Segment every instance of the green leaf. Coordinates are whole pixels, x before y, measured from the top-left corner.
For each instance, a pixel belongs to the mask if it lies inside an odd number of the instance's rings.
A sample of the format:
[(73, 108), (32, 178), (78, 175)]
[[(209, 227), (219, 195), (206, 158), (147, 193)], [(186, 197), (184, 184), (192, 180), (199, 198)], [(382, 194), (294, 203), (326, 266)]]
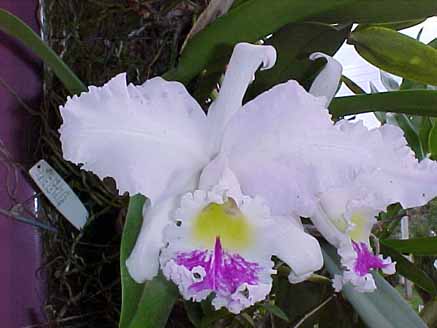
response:
[(406, 278), (411, 281), (424, 290), (434, 295), (436, 294), (436, 286), (432, 279), (422, 270), (395, 249), (382, 243), (381, 245), (381, 253), (392, 258), (392, 260), (396, 262), (396, 268), (397, 272)]
[(151, 281), (141, 284), (136, 283), (130, 276), (125, 263), (133, 248), (142, 225), (143, 207), (145, 203), (145, 197), (141, 195), (135, 195), (130, 199), (128, 211), (122, 237), (120, 255), (120, 264), (122, 288), (122, 307), (119, 328), (153, 328), (164, 327), (173, 305), (178, 295), (176, 288), (161, 275), (157, 276)]
[[(409, 20), (399, 21), (394, 22), (377, 24), (373, 24), (373, 26), (376, 26), (388, 28), (395, 30), (400, 30), (415, 26), (424, 22), (427, 19), (417, 19), (413, 20)], [(361, 25), (356, 28), (360, 28), (367, 27), (367, 25)]]
[(403, 91), (399, 91), (360, 95), (341, 97), (334, 98), (330, 105), (330, 111), (334, 117), (342, 117), (346, 115), (377, 111), (409, 114), (429, 116), (437, 116), (437, 91), (431, 90), (407, 90)]
[(425, 155), (429, 153), (430, 152), (429, 147), (428, 140), (429, 142), (429, 136), (433, 125), (431, 119), (427, 117), (422, 117), (422, 122), (419, 131), (419, 136), (421, 145)]
[(346, 76), (342, 75), (341, 80), (354, 94), (366, 94), (366, 92), (357, 84)]
[(303, 85), (309, 85), (308, 80), (315, 70), (316, 64), (308, 59), (309, 55), (314, 52), (319, 51), (333, 56), (344, 42), (351, 29), (351, 25), (338, 29), (327, 24), (304, 23), (300, 24), (290, 24), (275, 32), (272, 37), (266, 40), (265, 44), (274, 46), (277, 52), (277, 60), (275, 66), (271, 69), (258, 72), (255, 80), (249, 88), (247, 98), (251, 99), (262, 92), (267, 90), (279, 83), (285, 82), (292, 79), (298, 81)]
[(377, 0), (358, 1), (354, 0), (315, 0), (311, 1), (267, 0), (249, 0), (243, 2), (239, 1), (227, 14), (219, 18), (199, 33), (188, 42), (182, 54), (177, 68), (164, 76), (167, 79), (180, 81), (186, 83), (190, 81), (211, 63), (224, 63), (229, 56), (235, 44), (242, 41), (253, 42), (260, 40), (284, 26), (290, 23), (302, 22), (306, 20), (319, 21), (326, 23), (380, 23), (424, 18), (437, 13), (437, 3), (433, 0), (422, 0), (419, 6), (412, 0), (387, 0), (383, 1)]
[(365, 28), (361, 28), (353, 32), (349, 37), (348, 42), (354, 45), (359, 54), (369, 62), (385, 71), (419, 82), (435, 85), (437, 84), (437, 50), (432, 47), (403, 34), (388, 28), (370, 26)]
[(122, 287), (122, 307), (120, 321), (120, 327), (127, 327), (132, 319), (137, 309), (137, 305), (140, 301), (144, 284), (139, 284), (134, 281), (129, 274), (125, 263), (132, 250), (133, 249), (142, 224), (142, 211), (146, 198), (140, 194), (133, 196), (130, 200), (128, 210), (124, 227), (121, 244), (120, 255), (120, 267)]
[(156, 328), (165, 327), (169, 316), (175, 302), (178, 296), (177, 288), (171, 283), (161, 274), (160, 274), (152, 280), (146, 283), (142, 292), (142, 296), (137, 308), (137, 310), (130, 323), (127, 327), (132, 328)]
[[(397, 328), (401, 327), (416, 328), (426, 328), (427, 326), (411, 307), (393, 287), (378, 274), (373, 274), (377, 288), (377, 290), (371, 293), (361, 293), (356, 291), (350, 284), (346, 284), (343, 288), (342, 293), (358, 313), (367, 326), (371, 328)], [(340, 274), (339, 260), (335, 248), (324, 243), (322, 249), (326, 267), (331, 275)]]
[(381, 244), (388, 246), (396, 250), (401, 253), (408, 254), (428, 256), (437, 256), (437, 237), (427, 237), (423, 238), (418, 238), (401, 240), (393, 239), (388, 239), (380, 240)]
[(437, 124), (434, 123), (431, 129), (430, 128), (428, 143), (428, 150), (430, 154), (430, 158), (434, 160), (436, 160), (437, 158)]
[(267, 303), (262, 303), (261, 306), (263, 308), (268, 312), (281, 319), (286, 322), (289, 322), (289, 318), (288, 317), (283, 310), (276, 305), (275, 304)]
[(414, 123), (413, 119), (410, 119), (410, 117), (404, 114), (394, 114), (394, 118), (397, 124), (403, 131), (408, 144), (413, 150), (415, 153), (417, 158), (420, 160), (424, 158), (424, 154), (419, 137), (419, 133), (413, 123)]
[(18, 39), (27, 47), (40, 57), (45, 64), (51, 68), (56, 75), (63, 83), (69, 92), (73, 95), (78, 94), (87, 90), (87, 88), (55, 52), (43, 42), (37, 34), (27, 25), (17, 17), (5, 10), (0, 9), (0, 30)]

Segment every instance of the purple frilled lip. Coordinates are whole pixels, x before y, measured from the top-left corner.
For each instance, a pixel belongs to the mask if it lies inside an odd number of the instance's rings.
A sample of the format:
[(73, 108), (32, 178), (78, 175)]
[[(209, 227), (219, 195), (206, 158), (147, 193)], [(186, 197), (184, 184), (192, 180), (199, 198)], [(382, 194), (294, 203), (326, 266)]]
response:
[(178, 255), (175, 262), (180, 265), (193, 272), (194, 276), (198, 281), (193, 283), (189, 288), (196, 292), (200, 292), (206, 290), (228, 294), (233, 294), (242, 284), (255, 285), (258, 283), (258, 274), (261, 270), (260, 266), (256, 263), (247, 261), (238, 254), (230, 254), (224, 250), (219, 237), (217, 236), (213, 250), (195, 250), (191, 252), (183, 253)]
[(371, 253), (366, 243), (361, 242), (359, 243), (353, 242), (353, 248), (357, 255), (356, 261), (353, 268), (355, 273), (360, 276), (364, 276), (369, 273), (370, 270), (375, 269), (384, 269), (388, 267), (390, 263), (385, 262), (382, 258)]

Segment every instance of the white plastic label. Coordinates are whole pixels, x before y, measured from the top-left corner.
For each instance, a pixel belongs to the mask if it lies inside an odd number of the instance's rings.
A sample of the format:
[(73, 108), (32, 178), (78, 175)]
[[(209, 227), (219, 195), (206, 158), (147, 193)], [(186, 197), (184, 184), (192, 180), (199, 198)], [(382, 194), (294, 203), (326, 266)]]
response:
[(89, 215), (88, 211), (80, 200), (70, 187), (54, 169), (44, 160), (39, 160), (29, 171), (30, 175), (37, 185), (48, 199), (68, 221), (74, 225), (77, 229), (81, 229), (85, 224)]

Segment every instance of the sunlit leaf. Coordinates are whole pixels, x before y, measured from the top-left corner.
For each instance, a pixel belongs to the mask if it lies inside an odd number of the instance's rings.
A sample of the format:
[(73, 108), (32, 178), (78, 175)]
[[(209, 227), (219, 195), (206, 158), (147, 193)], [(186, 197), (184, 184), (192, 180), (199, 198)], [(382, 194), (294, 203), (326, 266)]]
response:
[(394, 30), (386, 28), (374, 26), (358, 29), (351, 34), (348, 40), (349, 43), (353, 44), (360, 55), (374, 65), (390, 73), (416, 81), (433, 85), (437, 85), (437, 50), (432, 47)]
[(330, 105), (330, 112), (336, 117), (341, 117), (347, 115), (376, 111), (408, 114), (430, 116), (437, 116), (437, 91), (431, 90), (407, 90), (403, 91), (396, 91), (362, 95), (358, 95), (334, 98)]

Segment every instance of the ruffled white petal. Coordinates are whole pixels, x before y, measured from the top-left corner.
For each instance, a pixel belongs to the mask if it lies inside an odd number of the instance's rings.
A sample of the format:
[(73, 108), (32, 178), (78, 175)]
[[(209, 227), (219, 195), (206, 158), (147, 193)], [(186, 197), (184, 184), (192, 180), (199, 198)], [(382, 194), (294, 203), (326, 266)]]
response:
[(177, 82), (168, 82), (159, 77), (146, 81), (142, 86), (126, 85), (126, 74), (120, 74), (101, 87), (90, 87), (89, 92), (70, 98), (61, 110), (63, 124), (60, 129), (63, 152), (66, 159), (78, 164), (84, 164), (83, 168), (93, 172), (101, 178), (109, 176), (114, 178), (121, 193), (128, 192), (132, 194), (140, 193), (146, 195), (153, 203), (163, 196), (179, 189), (186, 182), (186, 178), (198, 173), (209, 160), (208, 148), (206, 144), (206, 117), (198, 104), (187, 92), (183, 85)]
[(345, 184), (353, 184), (355, 188), (364, 188), (375, 194), (376, 206), (383, 208), (390, 204), (398, 202), (405, 208), (415, 207), (424, 205), (437, 195), (437, 163), (428, 159), (418, 162), (408, 145), (401, 129), (395, 126), (387, 124), (377, 129), (369, 130), (360, 123), (353, 123), (343, 120), (336, 124), (343, 134), (353, 142), (361, 149), (361, 163), (357, 164), (350, 160), (345, 160), (344, 165), (355, 165), (362, 170), (352, 179), (344, 181)]
[[(244, 106), (242, 111), (237, 112), (226, 128), (222, 149), (229, 159), (229, 165), (239, 179), (244, 193), (250, 195), (259, 195), (268, 201), (274, 215), (288, 216), (293, 213), (297, 216), (309, 216), (314, 212), (317, 199), (316, 195), (320, 190), (321, 179), (336, 179), (331, 175), (326, 175), (322, 171), (318, 177), (315, 173), (332, 167), (328, 160), (334, 152), (338, 143), (339, 133), (332, 125), (329, 113), (324, 107), (320, 99), (308, 94), (296, 81), (290, 81), (275, 87), (259, 96)], [(341, 171), (334, 171), (336, 175), (347, 174)]]
[(334, 97), (337, 91), (341, 77), (342, 73), (342, 66), (338, 61), (331, 57), (325, 54), (319, 52), (315, 52), (310, 55), (310, 60), (315, 60), (321, 58), (325, 58), (327, 62), (323, 69), (315, 79), (312, 84), (309, 91), (313, 95), (319, 97), (323, 97), (325, 100), (325, 105), (328, 106)]
[(217, 152), (222, 138), (224, 129), (233, 115), (241, 108), (243, 99), (248, 86), (253, 81), (255, 72), (261, 67), (261, 69), (269, 69), (276, 63), (276, 50), (271, 46), (264, 46), (254, 45), (247, 43), (240, 43), (235, 46), (222, 83), (218, 97), (209, 108), (208, 115), (208, 122), (210, 138), (213, 140), (213, 152)]

